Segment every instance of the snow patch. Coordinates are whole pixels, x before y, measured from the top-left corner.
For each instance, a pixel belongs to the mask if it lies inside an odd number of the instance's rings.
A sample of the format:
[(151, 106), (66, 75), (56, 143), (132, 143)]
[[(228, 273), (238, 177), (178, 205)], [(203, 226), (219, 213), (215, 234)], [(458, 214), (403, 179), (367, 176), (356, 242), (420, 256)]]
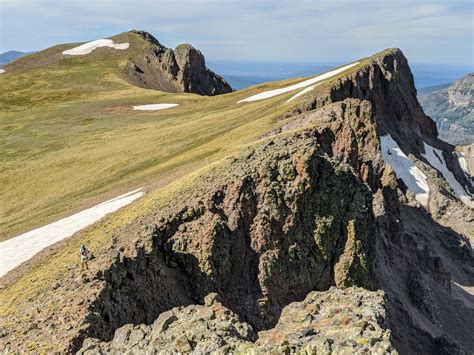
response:
[(89, 54), (96, 49), (102, 47), (108, 47), (121, 50), (128, 49), (129, 47), (129, 43), (123, 43), (115, 44), (113, 40), (107, 39), (100, 39), (86, 43), (79, 46), (62, 52), (62, 54), (71, 55), (84, 55)]
[(249, 102), (256, 101), (273, 97), (278, 95), (309, 86), (327, 79), (340, 73), (360, 63), (359, 62), (355, 62), (350, 64), (317, 76), (310, 79), (304, 81), (300, 83), (289, 86), (283, 88), (266, 91), (249, 97), (239, 101), (236, 103)]
[(5, 70), (4, 69), (0, 69), (0, 74), (5, 73)]
[(463, 203), (472, 208), (474, 208), (474, 199), (470, 195), (464, 188), (456, 179), (454, 175), (448, 168), (445, 161), (442, 151), (433, 147), (424, 142), (425, 154), (421, 154), (429, 163), (432, 167), (439, 171), (447, 182), (458, 196)]
[(149, 104), (145, 105), (133, 106), (133, 109), (136, 110), (148, 111), (153, 110), (161, 110), (170, 108), (178, 106), (180, 104), (168, 104), (162, 103), (164, 104)]
[(317, 86), (322, 84), (322, 82), (317, 84), (316, 84), (306, 88), (299, 92), (293, 96), (288, 100), (287, 99), (287, 103), (307, 93), (311, 91)]
[(87, 209), (73, 215), (23, 234), (14, 238), (9, 239), (0, 243), (0, 277), (29, 259), (45, 248), (68, 237), (99, 220), (106, 215), (115, 211), (137, 199), (143, 195), (142, 189), (138, 189), (109, 200)]
[(406, 156), (393, 138), (388, 134), (381, 137), (381, 147), (383, 160), (392, 167), (397, 177), (402, 180), (409, 190), (413, 192), (415, 195), (416, 200), (426, 207), (428, 206), (428, 199), (430, 190), (427, 181), (426, 177), (420, 169), (414, 165), (412, 161)]

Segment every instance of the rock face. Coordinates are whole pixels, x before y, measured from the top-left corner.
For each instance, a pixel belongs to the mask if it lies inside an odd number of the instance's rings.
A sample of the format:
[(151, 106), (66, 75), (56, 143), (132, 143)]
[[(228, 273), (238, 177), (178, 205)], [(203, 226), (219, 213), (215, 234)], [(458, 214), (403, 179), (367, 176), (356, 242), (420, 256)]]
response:
[(452, 85), (421, 94), (418, 97), (423, 108), (427, 114), (435, 120), (439, 128), (442, 138), (454, 144), (470, 144), (474, 142), (474, 73), (471, 73), (466, 76), (456, 81)]
[(203, 95), (216, 95), (234, 91), (227, 82), (220, 76), (210, 70), (206, 67), (204, 57), (200, 51), (187, 44), (179, 45), (174, 51), (161, 45), (156, 38), (146, 32), (140, 31), (132, 31), (140, 36), (149, 43), (144, 50), (133, 56), (128, 62), (124, 70), (127, 79), (133, 84), (141, 87), (170, 92), (186, 92), (195, 93)]
[[(72, 313), (66, 306), (60, 318), (81, 324), (72, 330), (52, 317), (45, 317), (41, 330), (31, 334), (32, 340), (44, 339), (48, 329), (64, 335), (60, 342), (68, 345), (63, 350), (89, 352), (153, 351), (157, 348), (185, 352), (244, 352), (391, 353), (394, 348), (401, 353), (473, 353), (474, 309), (468, 287), (474, 284), (474, 259), (469, 239), (474, 236), (474, 212), (464, 205), (440, 173), (423, 157), (426, 143), (441, 150), (454, 180), (467, 186), (468, 180), (451, 145), (437, 139), (436, 127), (419, 106), (407, 60), (399, 50), (387, 50), (374, 57), (356, 71), (332, 82), (283, 118), (288, 120), (246, 151), (212, 168), (175, 196), (167, 207), (128, 226), (95, 260), (98, 270), (89, 283), (70, 283), (64, 291), (64, 305), (84, 292), (93, 295), (82, 303), (83, 314)], [(428, 207), (422, 207), (382, 157), (380, 135), (391, 134), (404, 152), (426, 175), (431, 190)], [(18, 340), (6, 335), (7, 349), (18, 349)]]
[(291, 303), (283, 309), (279, 322), (273, 329), (257, 334), (249, 324), (240, 321), (238, 317), (218, 300), (217, 294), (209, 294), (205, 299), (205, 304), (174, 308), (161, 314), (151, 326), (143, 325), (125, 325), (117, 330), (112, 341), (107, 343), (91, 338), (85, 340), (79, 354), (97, 354), (103, 353), (122, 354), (127, 352), (136, 353), (219, 353), (240, 353), (244, 354), (265, 353), (313, 353), (322, 354), (359, 352), (384, 354), (397, 353), (390, 342), (390, 332), (386, 327), (383, 291), (373, 292), (358, 288), (350, 288), (345, 290), (333, 289), (326, 292), (310, 292), (303, 302)]
[[(100, 316), (87, 331), (86, 335), (106, 340), (113, 339), (113, 330), (126, 323), (151, 324), (158, 315), (175, 305), (199, 302), (210, 292), (217, 292), (225, 305), (256, 330), (270, 329), (276, 326), (286, 305), (304, 298), (310, 291), (359, 286), (369, 289), (382, 288), (387, 294), (392, 342), (403, 352), (443, 351), (462, 352), (474, 348), (471, 337), (466, 333), (474, 325), (473, 310), (457, 298), (469, 299), (462, 289), (453, 290), (452, 284), (469, 285), (474, 281), (474, 263), (469, 240), (432, 219), (449, 215), (457, 227), (469, 231), (472, 212), (454, 197), (447, 197), (442, 191), (450, 189), (436, 171), (423, 161), (424, 142), (443, 149), (459, 181), (465, 181), (451, 146), (438, 140), (435, 124), (425, 115), (417, 102), (412, 78), (406, 59), (400, 51), (393, 49), (356, 72), (341, 79), (291, 114), (292, 120), (276, 134), (309, 126), (284, 138), (273, 138), (209, 174), (201, 186), (197, 185), (174, 204), (174, 211), (149, 231), (153, 252), (124, 262), (109, 271), (106, 281), (110, 286), (93, 305)], [(408, 191), (404, 194), (392, 170), (381, 158), (379, 136), (390, 133), (413, 158), (423, 164), (433, 189), (431, 207), (438, 212), (431, 217), (413, 201)], [(136, 300), (128, 290), (139, 288), (146, 284), (150, 291)], [(179, 281), (179, 290), (155, 274), (171, 275)], [(146, 264), (149, 271), (141, 273)]]
[[(111, 338), (115, 328), (125, 323), (150, 323), (161, 313), (174, 304), (186, 304), (203, 299), (208, 292), (217, 292), (227, 306), (257, 329), (264, 329), (275, 325), (284, 306), (291, 302), (303, 299), (311, 290), (327, 290), (330, 286), (346, 287), (354, 285), (374, 289), (373, 265), (375, 261), (374, 222), (371, 205), (371, 192), (350, 167), (324, 154), (324, 148), (317, 143), (318, 134), (307, 132), (290, 139), (276, 139), (248, 152), (231, 164), (236, 168), (219, 168), (211, 174), (216, 181), (207, 181), (191, 197), (188, 193), (183, 201), (176, 203), (177, 210), (171, 211), (169, 217), (148, 231), (153, 244), (153, 252), (149, 255), (142, 254), (136, 259), (125, 260), (104, 275), (111, 287), (102, 293), (94, 307), (100, 315), (91, 325), (90, 334), (102, 339)], [(138, 298), (128, 291), (141, 288), (148, 288)], [(178, 279), (179, 287), (169, 282), (169, 278)]]
[[(474, 177), (474, 143), (466, 146), (462, 146), (458, 149), (461, 154), (460, 155), (461, 165), (465, 173), (472, 177)], [(474, 181), (470, 181), (473, 183), (474, 185)]]

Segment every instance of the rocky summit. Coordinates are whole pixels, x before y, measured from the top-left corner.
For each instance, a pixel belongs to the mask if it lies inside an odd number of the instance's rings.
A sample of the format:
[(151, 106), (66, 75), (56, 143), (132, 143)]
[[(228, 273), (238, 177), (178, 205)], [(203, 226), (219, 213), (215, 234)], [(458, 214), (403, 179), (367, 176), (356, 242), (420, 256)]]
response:
[[(104, 242), (96, 246), (90, 272), (84, 273), (69, 265), (60, 280), (48, 286), (40, 302), (29, 296), (14, 303), (23, 313), (11, 312), (3, 318), (5, 326), (0, 343), (7, 351), (48, 349), (84, 354), (103, 353), (304, 353), (331, 354), (335, 353), (468, 354), (474, 352), (474, 305), (473, 301), (474, 261), (471, 243), (474, 239), (474, 219), (472, 178), (455, 147), (439, 139), (436, 124), (424, 113), (418, 101), (408, 61), (399, 49), (389, 49), (360, 61), (352, 68), (332, 78), (293, 104), (275, 99), (265, 105), (287, 105), (283, 114), (271, 116), (275, 125), (252, 142), (194, 173), (187, 181), (179, 183), (155, 200), (151, 197), (131, 211), (133, 219), (110, 232)], [(166, 70), (179, 76), (180, 63), (200, 61), (198, 54), (188, 46), (173, 51), (160, 48), (153, 38), (146, 39), (155, 43), (152, 51), (130, 61), (126, 69), (129, 80), (145, 83), (147, 70)], [(59, 257), (69, 260), (64, 248), (57, 251)], [(226, 105), (239, 105), (232, 95)], [(72, 238), (70, 242), (75, 248), (81, 240)]]
[[(206, 67), (204, 56), (200, 51), (188, 44), (180, 44), (175, 50), (165, 47), (153, 36), (147, 32), (139, 30), (132, 30), (99, 41), (114, 41), (119, 44), (123, 43), (124, 47), (115, 48), (108, 46), (100, 46), (79, 56), (80, 51), (74, 55), (70, 55), (68, 51), (82, 45), (86, 46), (97, 41), (82, 43), (58, 45), (36, 53), (19, 58), (6, 66), (6, 72), (19, 73), (32, 69), (47, 68), (51, 70), (57, 69), (74, 68), (78, 69), (89, 63), (96, 67), (100, 63), (106, 65), (109, 70), (114, 70), (114, 74), (125, 79), (128, 83), (142, 88), (174, 93), (194, 93), (202, 95), (217, 95), (232, 92), (232, 88), (223, 78)], [(78, 82), (87, 82), (84, 77), (74, 79)], [(76, 58), (81, 58), (80, 62), (69, 63)], [(100, 78), (105, 72), (96, 74)], [(120, 70), (115, 70), (118, 66)]]
[(133, 31), (131, 32), (138, 35), (148, 42), (148, 46), (142, 51), (130, 58), (124, 70), (125, 74), (130, 82), (135, 85), (146, 88), (170, 92), (184, 92), (195, 93), (203, 95), (216, 95), (231, 92), (232, 89), (225, 79), (211, 71), (206, 67), (204, 57), (200, 51), (188, 44), (181, 44), (174, 50), (165, 47), (158, 42), (158, 40), (148, 33), (143, 31)]

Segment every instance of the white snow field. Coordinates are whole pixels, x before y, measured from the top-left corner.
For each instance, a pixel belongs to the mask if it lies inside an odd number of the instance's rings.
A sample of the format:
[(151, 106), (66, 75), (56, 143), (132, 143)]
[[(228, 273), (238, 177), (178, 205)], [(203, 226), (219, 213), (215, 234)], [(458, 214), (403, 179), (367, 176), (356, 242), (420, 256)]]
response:
[(406, 156), (393, 138), (388, 134), (381, 137), (381, 147), (383, 160), (391, 166), (397, 177), (403, 181), (409, 190), (413, 192), (417, 201), (419, 201), (423, 206), (427, 207), (430, 188), (427, 183), (426, 177), (420, 169), (414, 165), (412, 161)]
[(52, 223), (7, 240), (0, 243), (0, 277), (29, 259), (45, 248), (68, 237), (99, 220), (106, 215), (115, 211), (141, 197), (144, 193), (141, 189), (137, 189), (104, 202), (75, 214)]
[(115, 44), (113, 40), (107, 39), (100, 39), (86, 43), (79, 46), (62, 52), (62, 54), (71, 55), (85, 55), (89, 54), (96, 49), (102, 47), (108, 47), (121, 50), (128, 49), (129, 47), (129, 43), (125, 43)]
[(472, 208), (474, 208), (474, 200), (472, 197), (456, 179), (454, 175), (448, 168), (441, 150), (435, 148), (425, 143), (424, 142), (424, 146), (426, 154), (421, 154), (429, 163), (431, 166), (439, 171), (447, 182), (458, 196), (463, 203)]
[(155, 110), (161, 110), (170, 108), (178, 106), (180, 104), (168, 104), (164, 103), (162, 104), (149, 104), (145, 105), (133, 106), (133, 109), (136, 110), (148, 111)]
[(311, 91), (317, 86), (322, 84), (322, 82), (308, 87), (302, 90), (293, 96), (289, 99), (288, 98), (287, 102), (290, 102), (295, 99)]
[(271, 90), (260, 93), (249, 97), (239, 101), (237, 103), (257, 101), (259, 100), (266, 99), (285, 93), (312, 85), (318, 82), (320, 82), (338, 74), (360, 63), (359, 62), (355, 62), (342, 67), (325, 73), (304, 81), (293, 85), (278, 89)]
[(4, 69), (0, 69), (0, 74), (4, 73), (6, 71)]

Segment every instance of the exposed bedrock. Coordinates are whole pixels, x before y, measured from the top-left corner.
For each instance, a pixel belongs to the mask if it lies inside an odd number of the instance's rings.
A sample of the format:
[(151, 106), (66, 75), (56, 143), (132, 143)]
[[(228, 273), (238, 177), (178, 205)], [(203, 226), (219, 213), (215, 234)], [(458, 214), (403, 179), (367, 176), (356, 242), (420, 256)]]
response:
[(225, 305), (257, 329), (265, 329), (275, 325), (284, 306), (291, 302), (301, 300), (312, 290), (327, 290), (330, 286), (345, 287), (356, 285), (371, 289), (375, 287), (373, 264), (375, 260), (374, 222), (370, 190), (348, 164), (341, 163), (326, 154), (316, 142), (318, 136), (309, 132), (290, 139), (274, 140), (252, 151), (236, 165), (238, 170), (227, 176), (223, 184), (213, 191), (200, 197), (195, 203), (190, 203), (149, 229), (153, 244), (152, 251), (147, 253), (141, 249), (133, 258), (121, 258), (103, 275), (108, 285), (94, 304), (87, 335), (110, 341), (115, 329), (127, 323), (150, 323), (162, 312), (175, 306), (199, 302), (210, 292), (217, 292)]
[(116, 329), (126, 324), (150, 324), (163, 312), (173, 307), (201, 303), (209, 292), (218, 292), (223, 305), (256, 330), (271, 329), (277, 324), (283, 308), (291, 302), (300, 301), (312, 290), (327, 290), (332, 286), (343, 288), (354, 285), (370, 289), (382, 288), (386, 293), (388, 325), (392, 332), (391, 341), (400, 353), (423, 352), (468, 353), (474, 346), (468, 332), (473, 327), (472, 296), (462, 287), (472, 285), (474, 272), (472, 250), (468, 240), (449, 228), (441, 226), (422, 208), (405, 205), (407, 201), (392, 170), (381, 160), (379, 135), (390, 133), (406, 151), (420, 158), (424, 141), (445, 150), (445, 154), (451, 154), (452, 147), (438, 140), (435, 126), (418, 105), (410, 71), (400, 51), (393, 52), (334, 84), (325, 98), (317, 96), (307, 109), (294, 112), (294, 119), (275, 133), (301, 129), (285, 138), (268, 139), (242, 156), (213, 171), (175, 204), (165, 217), (161, 213), (150, 226), (148, 232), (152, 248), (118, 262), (104, 275), (108, 286), (92, 306), (97, 317), (81, 336), (110, 342)]
[(149, 43), (142, 51), (135, 55), (128, 61), (124, 71), (126, 77), (129, 82), (135, 85), (146, 88), (169, 92), (186, 92), (195, 93), (203, 95), (215, 95), (227, 93), (233, 91), (230, 85), (220, 76), (208, 69), (205, 64), (205, 60), (203, 54), (198, 50), (188, 44), (179, 45), (175, 50), (165, 47), (158, 42), (158, 40), (148, 33), (143, 31), (131, 31), (139, 35)]
[(329, 291), (321, 292), (313, 291), (301, 302), (294, 302), (284, 308), (280, 320), (273, 329), (258, 333), (248, 324), (240, 320), (238, 316), (221, 303), (217, 294), (213, 293), (206, 296), (203, 305), (193, 305), (185, 307), (177, 307), (163, 313), (150, 325), (125, 325), (117, 330), (111, 342), (101, 342), (96, 339), (90, 338), (85, 341), (79, 354), (115, 353), (120, 354), (127, 352), (136, 353), (216, 353), (223, 354), (228, 353), (251, 354), (276, 353), (280, 354), (297, 353), (320, 354), (343, 353), (362, 353), (395, 354), (396, 352), (390, 342), (390, 332), (386, 327), (386, 313), (384, 307), (383, 291), (372, 292), (359, 288), (350, 288), (343, 290), (333, 288)]

